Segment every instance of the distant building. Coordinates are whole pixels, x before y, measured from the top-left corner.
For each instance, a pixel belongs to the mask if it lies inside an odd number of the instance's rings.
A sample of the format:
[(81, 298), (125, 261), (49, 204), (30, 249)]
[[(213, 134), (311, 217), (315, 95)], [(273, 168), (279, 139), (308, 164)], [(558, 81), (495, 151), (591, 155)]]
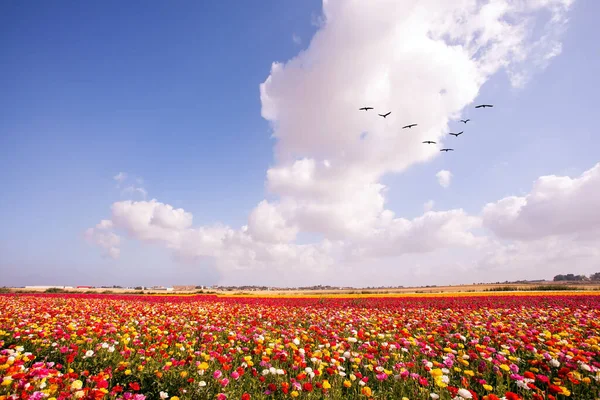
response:
[(91, 289), (95, 287), (91, 286), (88, 286), (78, 285), (80, 286), (76, 286), (76, 288), (81, 289)]
[(196, 286), (194, 285), (174, 285), (173, 288), (173, 290), (178, 291), (191, 291), (196, 290)]

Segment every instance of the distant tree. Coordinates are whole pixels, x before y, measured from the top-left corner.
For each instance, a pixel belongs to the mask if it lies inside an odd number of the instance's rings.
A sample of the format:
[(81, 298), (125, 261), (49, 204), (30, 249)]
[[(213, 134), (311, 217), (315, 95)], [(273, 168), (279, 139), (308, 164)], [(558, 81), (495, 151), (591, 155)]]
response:
[(595, 273), (590, 276), (590, 280), (595, 281), (600, 281), (600, 272), (596, 272), (598, 273)]
[(564, 275), (560, 274), (554, 277), (554, 281), (583, 281), (588, 279), (585, 275), (575, 275), (571, 273), (569, 274)]

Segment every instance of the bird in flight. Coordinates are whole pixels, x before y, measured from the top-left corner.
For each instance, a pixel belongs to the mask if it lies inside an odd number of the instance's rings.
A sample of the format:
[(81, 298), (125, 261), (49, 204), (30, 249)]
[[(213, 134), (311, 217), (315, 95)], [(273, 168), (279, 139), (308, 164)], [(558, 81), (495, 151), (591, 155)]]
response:
[(443, 148), (445, 149), (441, 149), (440, 151), (446, 151), (444, 152), (453, 151), (455, 150), (451, 148)]
[(384, 118), (386, 118), (389, 114), (390, 116), (391, 112), (389, 112), (385, 114), (377, 114), (380, 116)]
[(402, 129), (409, 128), (411, 128), (418, 125), (416, 124), (412, 124), (404, 126), (403, 125)]
[(369, 111), (367, 110), (371, 110), (374, 108), (372, 107), (363, 107), (358, 110), (360, 110)]
[(454, 136), (457, 137), (462, 134), (463, 134), (464, 131), (461, 131), (457, 133), (449, 133), (449, 134)]
[(493, 107), (493, 105), (486, 104), (482, 104), (475, 107), (476, 108), (480, 108)]
[(428, 144), (436, 144), (436, 143), (435, 141), (431, 141), (427, 140), (429, 141), (424, 141), (421, 143)]
[(463, 122), (465, 124), (471, 120), (469, 119), (465, 119), (467, 120), (460, 120), (460, 122)]

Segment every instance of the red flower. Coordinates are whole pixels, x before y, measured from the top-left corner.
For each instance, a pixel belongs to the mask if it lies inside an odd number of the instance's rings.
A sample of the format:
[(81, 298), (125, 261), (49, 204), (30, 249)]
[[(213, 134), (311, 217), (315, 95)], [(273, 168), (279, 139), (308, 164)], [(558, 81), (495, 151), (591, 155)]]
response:
[(305, 382), (302, 386), (303, 390), (307, 392), (311, 392), (313, 389), (313, 385), (309, 382)]
[(549, 390), (554, 393), (562, 393), (562, 389), (558, 386), (551, 384), (549, 386)]
[(493, 394), (490, 394), (485, 396), (484, 395), (483, 400), (499, 400), (501, 399), (497, 396)]
[(507, 392), (506, 391), (505, 396), (507, 399), (508, 400), (522, 400), (521, 396), (518, 395), (518, 394), (511, 392)]
[(269, 383), (271, 384), (268, 384), (268, 388), (271, 392), (275, 392), (277, 390), (277, 386), (273, 383)]
[(535, 375), (531, 372), (530, 371), (526, 371), (523, 376), (525, 377), (523, 378), (531, 379), (535, 379)]
[(250, 400), (251, 398), (250, 394), (246, 393), (245, 393), (241, 396), (241, 400)]
[(140, 389), (140, 387), (138, 383), (136, 382), (131, 382), (133, 383), (129, 383), (129, 387), (133, 390), (135, 391), (139, 391)]

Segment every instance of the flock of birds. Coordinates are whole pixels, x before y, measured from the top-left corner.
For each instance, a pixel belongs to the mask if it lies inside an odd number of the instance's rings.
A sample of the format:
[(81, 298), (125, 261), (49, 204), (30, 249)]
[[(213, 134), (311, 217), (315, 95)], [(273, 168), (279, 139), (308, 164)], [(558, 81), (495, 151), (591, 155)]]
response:
[[(483, 108), (490, 108), (494, 106), (490, 104), (482, 104), (475, 106), (476, 109)], [(407, 125), (403, 126), (402, 129), (411, 129), (419, 124), (414, 123)], [(448, 134), (457, 137), (464, 133), (464, 130), (456, 133), (452, 132)], [(375, 108), (366, 106), (358, 109), (360, 110), (369, 111)], [(454, 151), (454, 148), (443, 148), (439, 151), (445, 152)], [(436, 144), (436, 141), (427, 140), (422, 142), (424, 144)], [(384, 119), (392, 113), (390, 111), (384, 114), (377, 114), (380, 116), (384, 118)], [(460, 122), (467, 124), (471, 119), (464, 119), (466, 120), (461, 119)]]

